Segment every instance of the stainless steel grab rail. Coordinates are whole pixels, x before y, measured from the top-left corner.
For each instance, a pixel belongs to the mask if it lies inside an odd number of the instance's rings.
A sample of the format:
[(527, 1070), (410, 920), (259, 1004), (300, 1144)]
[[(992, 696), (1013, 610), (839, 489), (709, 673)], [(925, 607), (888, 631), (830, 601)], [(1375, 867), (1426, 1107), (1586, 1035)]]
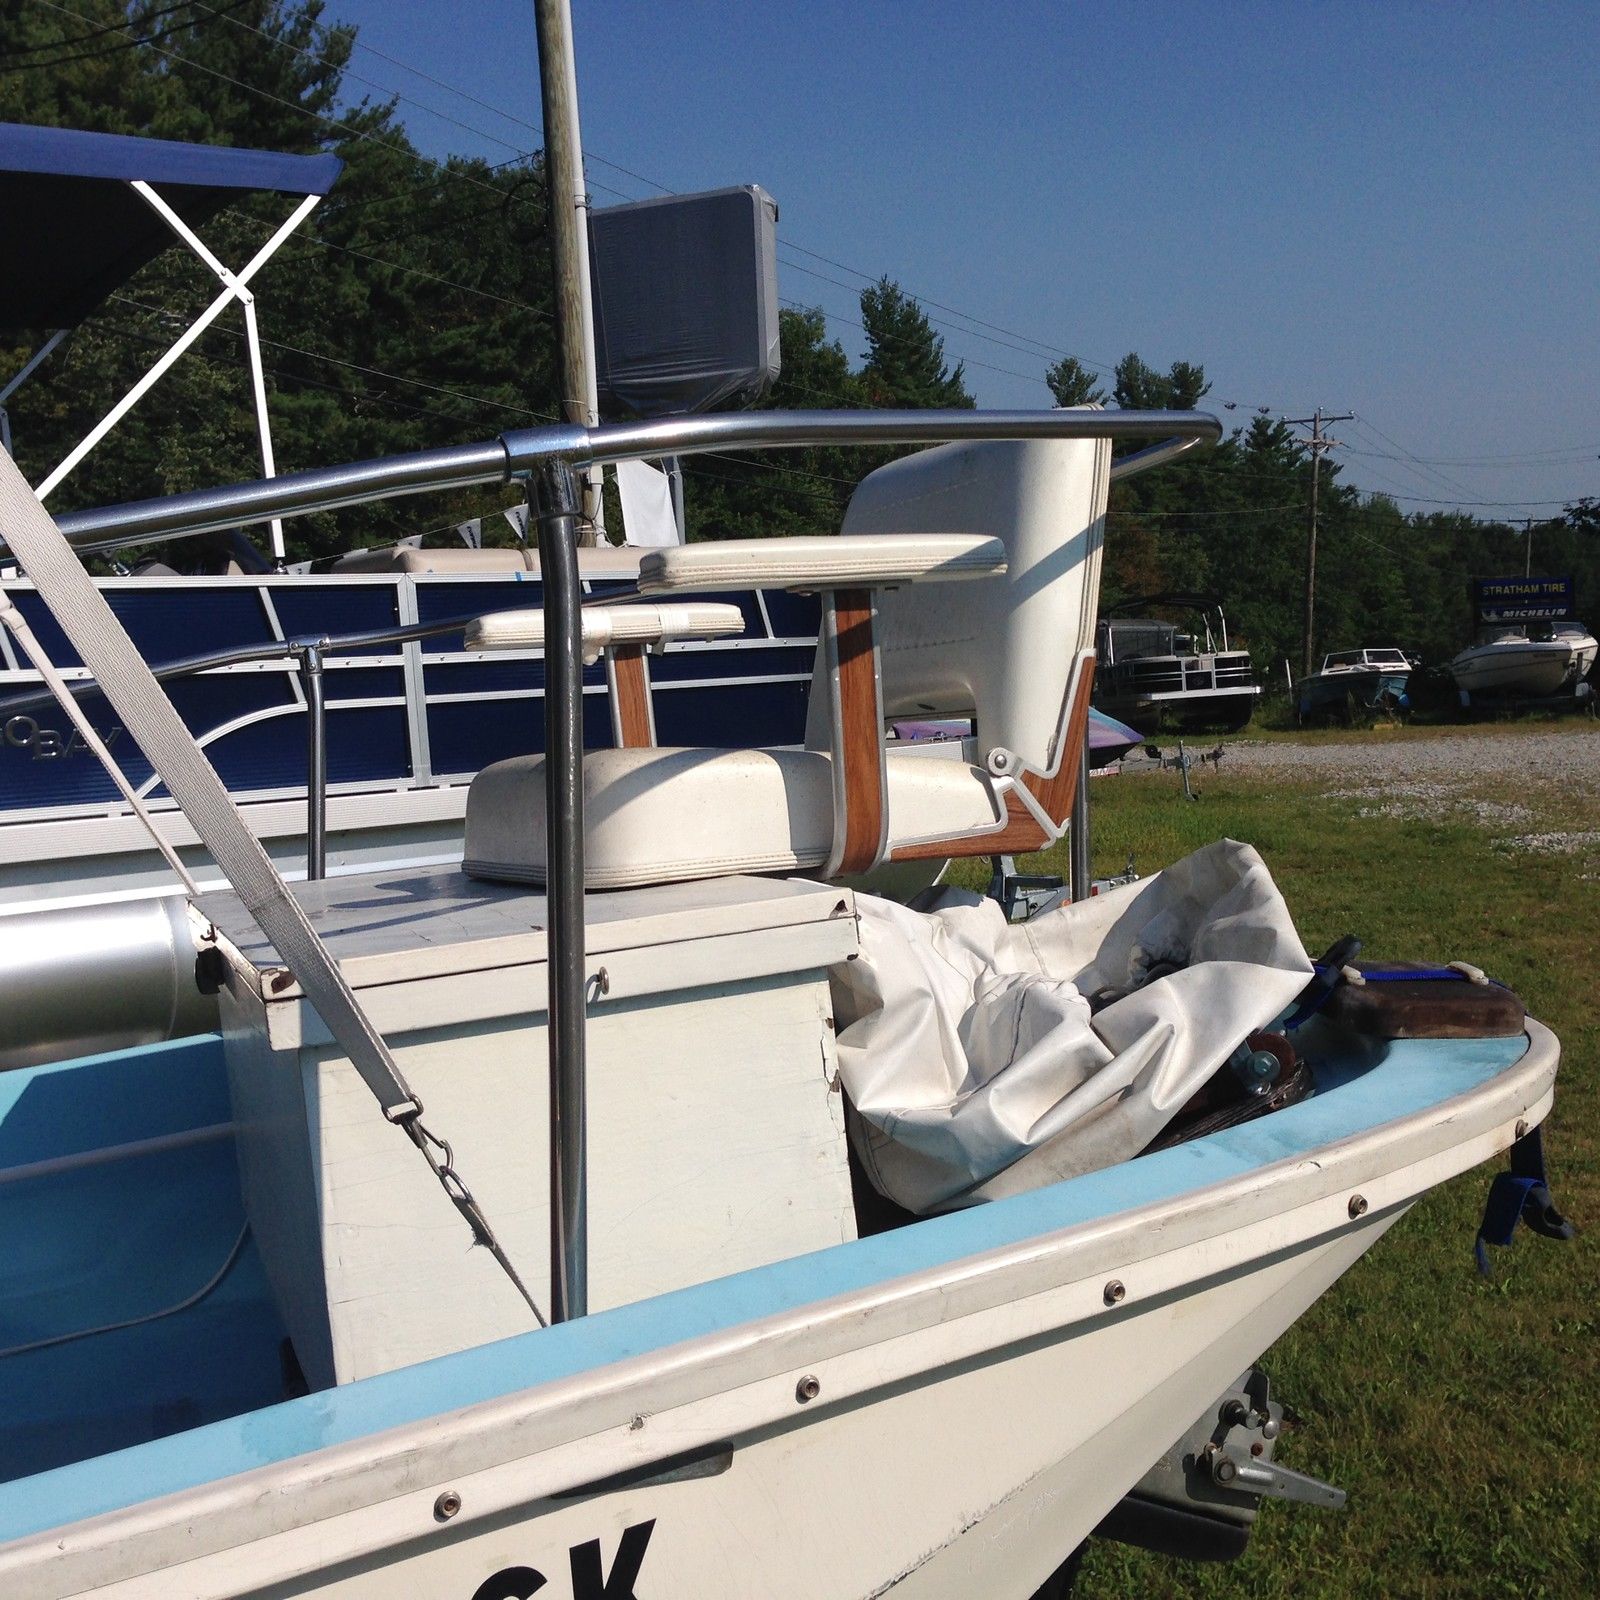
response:
[(1218, 418), (1202, 412), (1061, 410), (1045, 412), (915, 411), (754, 412), (617, 424), (592, 429), (570, 426), (508, 432), (491, 441), (308, 471), (60, 516), (56, 523), (74, 546), (87, 552), (179, 538), (295, 515), (332, 510), (385, 498), (510, 481), (555, 460), (577, 469), (619, 461), (733, 449), (784, 449), (820, 445), (930, 444), (963, 440), (1103, 437), (1118, 441), (1154, 440), (1158, 442), (1113, 464), (1112, 478), (1119, 479), (1175, 459), (1196, 445), (1217, 443), (1224, 431)]

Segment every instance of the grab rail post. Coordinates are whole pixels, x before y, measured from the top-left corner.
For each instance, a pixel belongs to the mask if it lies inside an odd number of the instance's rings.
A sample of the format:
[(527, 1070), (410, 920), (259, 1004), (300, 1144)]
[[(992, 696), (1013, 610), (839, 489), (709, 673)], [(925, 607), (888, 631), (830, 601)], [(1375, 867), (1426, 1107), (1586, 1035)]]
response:
[(299, 673), (307, 710), (307, 881), (320, 881), (326, 877), (326, 816), (327, 758), (325, 685), (321, 641), (312, 641), (297, 645), (292, 652), (298, 657)]
[(1070, 897), (1073, 902), (1080, 902), (1090, 897), (1092, 885), (1090, 864), (1089, 809), (1090, 741), (1086, 736), (1081, 742), (1078, 778), (1070, 815), (1069, 850), (1069, 873)]
[(576, 476), (565, 458), (541, 463), (532, 480), (545, 613), (545, 764), (547, 839), (548, 1006), (547, 1019), (550, 1113), (550, 1197), (551, 1315), (555, 1323), (587, 1314), (586, 1119), (585, 1009), (586, 951), (582, 785), (582, 599), (577, 554), (579, 502)]

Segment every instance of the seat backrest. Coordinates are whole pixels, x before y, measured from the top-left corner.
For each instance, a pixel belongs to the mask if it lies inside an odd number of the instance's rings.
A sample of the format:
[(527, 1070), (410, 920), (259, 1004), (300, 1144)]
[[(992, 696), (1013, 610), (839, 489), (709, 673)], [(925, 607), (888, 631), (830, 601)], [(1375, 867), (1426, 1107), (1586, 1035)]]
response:
[[(1093, 646), (1110, 464), (1109, 440), (978, 441), (937, 447), (895, 461), (871, 473), (856, 489), (844, 518), (844, 534), (955, 533), (994, 536), (1007, 546), (1007, 571), (999, 576), (962, 584), (909, 586), (879, 594), (877, 632), (885, 716), (975, 715), (980, 766), (999, 748), (1014, 753), (1026, 767), (1042, 773), (1055, 767), (1067, 691), (1081, 652)], [(813, 719), (807, 743), (826, 745), (826, 726)]]

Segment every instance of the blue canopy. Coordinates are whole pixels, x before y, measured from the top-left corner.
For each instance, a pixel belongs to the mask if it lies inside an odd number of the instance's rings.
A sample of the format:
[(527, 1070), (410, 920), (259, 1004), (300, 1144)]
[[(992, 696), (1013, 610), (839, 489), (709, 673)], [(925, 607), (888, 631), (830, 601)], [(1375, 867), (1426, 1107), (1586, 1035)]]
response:
[(52, 329), (77, 325), (117, 288), (176, 239), (166, 224), (129, 185), (135, 179), (152, 184), (191, 227), (202, 225), (241, 191), (326, 195), (344, 167), (334, 155), (301, 156), (47, 127), (0, 124), (0, 283), (0, 329)]

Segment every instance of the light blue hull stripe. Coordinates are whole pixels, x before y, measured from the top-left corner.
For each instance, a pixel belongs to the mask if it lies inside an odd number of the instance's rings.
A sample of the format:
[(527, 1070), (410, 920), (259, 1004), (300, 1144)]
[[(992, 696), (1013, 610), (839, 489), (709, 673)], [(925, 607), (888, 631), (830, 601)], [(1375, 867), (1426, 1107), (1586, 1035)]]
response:
[(760, 1319), (1183, 1194), (1307, 1152), (1417, 1112), (1488, 1082), (1522, 1057), (1527, 1040), (1396, 1041), (1382, 1063), (1331, 1090), (1255, 1122), (1056, 1185), (441, 1358), (36, 1475), (0, 1488), (0, 1543), (191, 1488)]

